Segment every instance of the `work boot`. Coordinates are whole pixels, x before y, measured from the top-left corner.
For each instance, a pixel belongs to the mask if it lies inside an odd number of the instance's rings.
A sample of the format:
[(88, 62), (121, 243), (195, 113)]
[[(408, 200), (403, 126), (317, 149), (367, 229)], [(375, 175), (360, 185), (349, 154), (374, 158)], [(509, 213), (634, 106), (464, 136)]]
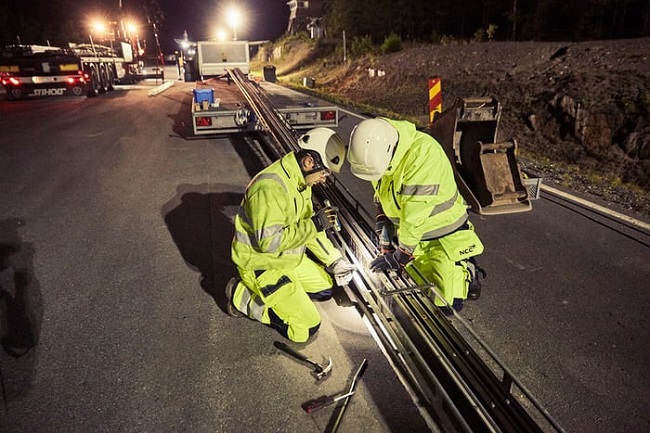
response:
[(471, 257), (467, 262), (467, 269), (470, 274), (470, 281), (469, 283), (467, 299), (474, 301), (479, 299), (481, 294), (481, 284), (480, 277), (485, 278), (487, 275), (486, 271), (483, 268), (479, 267), (474, 257)]
[(481, 283), (477, 278), (469, 283), (467, 299), (470, 300), (475, 301), (479, 299), (481, 294)]
[(233, 276), (228, 282), (225, 288), (225, 295), (227, 300), (226, 307), (226, 313), (232, 317), (242, 317), (243, 315), (235, 306), (233, 302), (233, 298), (236, 287), (237, 288), (238, 284), (241, 280)]

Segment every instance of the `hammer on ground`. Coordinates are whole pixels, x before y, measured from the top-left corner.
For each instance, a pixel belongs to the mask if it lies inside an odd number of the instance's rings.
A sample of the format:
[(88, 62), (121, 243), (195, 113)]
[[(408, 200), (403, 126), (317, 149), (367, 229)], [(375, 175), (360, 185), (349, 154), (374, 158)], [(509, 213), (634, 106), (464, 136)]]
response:
[(274, 341), (274, 346), (279, 349), (293, 357), (299, 360), (307, 363), (314, 367), (312, 373), (316, 378), (317, 380), (321, 380), (331, 371), (332, 367), (332, 363), (331, 356), (328, 360), (328, 364), (324, 366), (315, 362), (311, 360), (306, 356), (297, 351), (286, 344), (286, 343), (278, 341)]

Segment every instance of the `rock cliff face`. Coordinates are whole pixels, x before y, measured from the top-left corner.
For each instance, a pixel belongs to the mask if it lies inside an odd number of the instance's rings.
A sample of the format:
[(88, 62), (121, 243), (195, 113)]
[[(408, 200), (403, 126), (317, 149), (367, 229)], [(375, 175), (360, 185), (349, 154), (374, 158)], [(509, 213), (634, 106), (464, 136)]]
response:
[(280, 78), (299, 81), (304, 76), (314, 77), (319, 90), (347, 98), (355, 102), (385, 109), (400, 115), (419, 119), (423, 125), (428, 121), (428, 77), (439, 77), (442, 81), (443, 109), (462, 97), (494, 96), (502, 103), (502, 112), (499, 139), (516, 138), (522, 153), (522, 164), (575, 188), (586, 190), (650, 215), (650, 92), (650, 38), (629, 40), (595, 41), (575, 43), (497, 42), (407, 46), (400, 52), (379, 56), (369, 56), (342, 64), (340, 54), (323, 57), (323, 47), (304, 51), (293, 45), (275, 53)]

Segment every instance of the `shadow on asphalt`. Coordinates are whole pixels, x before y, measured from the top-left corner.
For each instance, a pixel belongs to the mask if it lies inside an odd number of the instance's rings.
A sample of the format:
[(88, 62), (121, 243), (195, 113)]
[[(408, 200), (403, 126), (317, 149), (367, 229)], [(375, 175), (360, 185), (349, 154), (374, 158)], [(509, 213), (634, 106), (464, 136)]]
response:
[[(211, 296), (219, 307), (225, 312), (226, 299), (224, 293), (225, 285), (231, 277), (237, 275), (236, 266), (232, 263), (230, 250), (234, 231), (234, 217), (243, 198), (246, 185), (220, 184), (184, 184), (177, 187), (176, 196), (163, 206), (162, 214), (169, 231), (185, 262), (193, 269), (200, 273), (202, 289)], [(251, 178), (263, 168), (258, 156), (254, 154), (246, 139), (250, 134), (236, 134), (229, 139)]]
[(173, 100), (178, 103), (178, 110), (174, 113), (168, 113), (167, 117), (173, 121), (172, 133), (171, 135), (187, 140), (194, 139), (205, 139), (205, 137), (194, 137), (193, 125), (192, 124), (193, 120), (191, 112), (191, 108), (192, 100), (191, 93), (187, 92), (185, 94), (177, 92), (170, 93), (166, 92), (161, 96), (167, 99)]
[(3, 405), (6, 412), (10, 401), (22, 398), (28, 394), (35, 371), (37, 355), (34, 349), (38, 344), (44, 309), (40, 284), (35, 276), (34, 265), (35, 248), (31, 243), (23, 242), (19, 234), (19, 229), (25, 225), (25, 220), (20, 218), (0, 220), (0, 342), (2, 349), (0, 353), (0, 381)]
[(232, 185), (182, 185), (177, 188), (177, 195), (163, 207), (163, 216), (168, 229), (184, 260), (188, 266), (200, 274), (200, 284), (204, 291), (212, 297), (220, 308), (225, 311), (226, 300), (224, 290), (227, 281), (236, 274), (236, 268), (232, 262), (230, 249), (234, 231), (233, 218), (243, 197), (243, 192), (218, 191), (233, 189)]

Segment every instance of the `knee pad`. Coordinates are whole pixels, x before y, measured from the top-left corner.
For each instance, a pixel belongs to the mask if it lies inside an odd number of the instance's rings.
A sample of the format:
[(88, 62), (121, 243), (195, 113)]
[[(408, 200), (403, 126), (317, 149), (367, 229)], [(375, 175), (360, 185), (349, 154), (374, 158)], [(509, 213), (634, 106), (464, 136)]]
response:
[(312, 300), (321, 301), (325, 301), (331, 299), (333, 295), (333, 290), (331, 289), (327, 289), (322, 291), (313, 293), (308, 293), (308, 295)]
[(319, 324), (309, 329), (309, 335), (310, 337), (314, 335), (318, 331), (320, 327), (320, 322)]
[(451, 308), (444, 306), (445, 307), (440, 307), (441, 311), (447, 316), (449, 316), (453, 315), (453, 313), (452, 309), (456, 311), (456, 312), (460, 312), (462, 309), (464, 305), (464, 301), (463, 300), (458, 298), (454, 298), (453, 305), (452, 303)]

